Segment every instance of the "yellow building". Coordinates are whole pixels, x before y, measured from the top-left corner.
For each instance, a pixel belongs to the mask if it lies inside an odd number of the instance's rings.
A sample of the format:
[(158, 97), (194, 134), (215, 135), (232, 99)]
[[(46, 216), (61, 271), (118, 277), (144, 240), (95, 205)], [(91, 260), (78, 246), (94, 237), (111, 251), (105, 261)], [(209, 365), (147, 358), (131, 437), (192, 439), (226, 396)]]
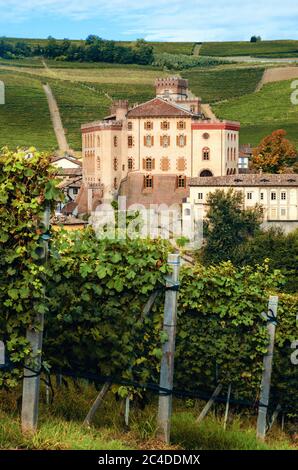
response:
[(193, 95), (188, 88), (188, 81), (177, 77), (156, 79), (156, 97), (149, 101), (130, 108), (126, 100), (115, 101), (112, 106), (110, 115), (102, 120), (82, 125), (83, 185), (77, 200), (80, 212), (86, 212), (103, 200), (110, 200), (119, 194), (127, 196), (127, 206), (137, 202), (147, 206), (152, 203), (180, 203), (189, 193), (188, 182), (190, 177), (205, 176), (220, 176), (238, 173), (239, 133), (240, 123), (207, 119), (202, 112), (201, 100)]

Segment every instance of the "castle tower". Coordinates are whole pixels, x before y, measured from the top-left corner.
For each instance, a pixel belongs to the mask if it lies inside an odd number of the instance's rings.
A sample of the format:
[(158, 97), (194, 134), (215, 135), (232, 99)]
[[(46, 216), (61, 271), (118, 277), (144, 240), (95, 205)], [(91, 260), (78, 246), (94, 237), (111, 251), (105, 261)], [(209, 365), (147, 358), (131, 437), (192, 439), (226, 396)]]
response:
[(128, 107), (129, 105), (128, 100), (114, 100), (111, 107), (111, 115), (115, 115), (116, 117), (116, 121), (120, 121), (125, 119), (128, 111)]
[(158, 78), (155, 80), (156, 96), (164, 99), (168, 99), (174, 101), (183, 100), (187, 99), (188, 93), (188, 80), (177, 77), (169, 77), (165, 78)]

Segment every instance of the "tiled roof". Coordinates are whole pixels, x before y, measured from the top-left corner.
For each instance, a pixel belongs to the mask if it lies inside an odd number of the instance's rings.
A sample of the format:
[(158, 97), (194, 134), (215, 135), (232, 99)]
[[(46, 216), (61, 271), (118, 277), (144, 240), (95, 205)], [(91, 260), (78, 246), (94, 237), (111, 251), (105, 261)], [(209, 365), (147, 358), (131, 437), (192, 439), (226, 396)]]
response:
[(189, 186), (229, 186), (233, 187), (250, 186), (287, 186), (298, 187), (298, 174), (240, 174), (236, 175), (232, 175), (213, 177), (196, 177), (190, 179)]
[(57, 156), (51, 157), (51, 162), (54, 163), (59, 161), (65, 159), (79, 166), (82, 166), (82, 162), (79, 160), (77, 158), (66, 155), (67, 156)]
[(159, 98), (155, 98), (138, 106), (128, 111), (127, 118), (142, 117), (192, 117), (194, 114), (174, 104)]

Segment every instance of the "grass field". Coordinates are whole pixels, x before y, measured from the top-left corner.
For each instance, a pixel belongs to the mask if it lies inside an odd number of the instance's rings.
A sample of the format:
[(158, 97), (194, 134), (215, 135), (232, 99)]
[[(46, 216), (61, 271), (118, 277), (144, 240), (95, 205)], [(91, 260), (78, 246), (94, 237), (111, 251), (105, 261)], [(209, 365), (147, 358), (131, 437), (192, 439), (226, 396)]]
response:
[(285, 129), (288, 133), (288, 137), (298, 146), (298, 106), (291, 103), (291, 96), (292, 90), (290, 86), (291, 81), (283, 81), (265, 85), (259, 93), (254, 93), (213, 106), (213, 109), (217, 116), (239, 121), (241, 122), (240, 139), (242, 143), (250, 143), (255, 145), (266, 135), (277, 129)]
[(288, 436), (280, 431), (277, 426), (270, 432), (267, 443), (258, 442), (255, 436), (255, 416), (241, 416), (231, 410), (227, 430), (223, 430), (222, 423), (224, 410), (223, 406), (216, 405), (200, 426), (195, 420), (205, 403), (192, 401), (186, 405), (186, 400), (174, 400), (171, 439), (172, 445), (165, 445), (156, 439), (157, 431), (156, 415), (157, 411), (157, 397), (151, 397), (149, 404), (143, 410), (132, 402), (129, 429), (124, 426), (124, 404), (122, 400), (117, 401), (112, 393), (107, 396), (94, 418), (92, 427), (88, 429), (84, 428), (82, 424), (89, 408), (98, 393), (94, 387), (80, 382), (74, 383), (68, 380), (68, 386), (55, 387), (54, 402), (50, 405), (46, 405), (44, 386), (41, 391), (39, 429), (35, 436), (23, 436), (20, 431), (20, 411), (17, 406), (17, 398), (20, 394), (20, 390), (11, 392), (0, 391), (0, 449), (39, 449), (52, 450), (65, 449), (86, 450), (161, 449), (212, 450), (255, 450), (278, 449), (294, 449)]
[(253, 56), (278, 58), (287, 57), (294, 57), (298, 56), (298, 40), (277, 40), (275, 41), (262, 41), (255, 43), (250, 43), (249, 41), (233, 42), (207, 42), (202, 44), (200, 51), (200, 55), (211, 56), (243, 56), (248, 55)]
[(199, 70), (183, 71), (183, 77), (189, 79), (190, 87), (193, 92), (202, 98), (203, 102), (214, 102), (240, 96), (254, 91), (263, 74), (264, 69), (260, 68), (219, 68), (216, 70)]
[(0, 70), (0, 79), (5, 83), (6, 100), (6, 104), (0, 106), (0, 147), (7, 145), (12, 147), (17, 146), (26, 146), (33, 145), (42, 150), (48, 150), (58, 147), (52, 126), (47, 101), (40, 81), (36, 79), (21, 73), (16, 74)]

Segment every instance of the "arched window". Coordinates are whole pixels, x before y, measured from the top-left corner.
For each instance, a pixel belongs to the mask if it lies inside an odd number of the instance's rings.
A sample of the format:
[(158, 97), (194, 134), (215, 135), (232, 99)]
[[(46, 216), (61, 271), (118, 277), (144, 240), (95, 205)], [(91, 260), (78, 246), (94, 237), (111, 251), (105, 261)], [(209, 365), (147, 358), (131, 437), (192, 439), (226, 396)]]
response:
[(184, 157), (179, 157), (177, 160), (176, 169), (179, 171), (185, 171), (186, 169), (186, 161)]
[(151, 175), (148, 175), (144, 176), (144, 188), (153, 188), (153, 177)]
[(118, 140), (117, 136), (114, 136), (113, 140), (114, 142), (114, 147), (117, 147), (118, 145)]
[(146, 135), (145, 137), (144, 135), (144, 145), (147, 147), (151, 147), (153, 145), (154, 141), (154, 137), (150, 135)]
[(114, 171), (117, 171), (118, 167), (118, 162), (117, 158), (114, 158), (113, 163)]
[(153, 122), (151, 121), (146, 121), (144, 124), (144, 129), (147, 130), (152, 130), (153, 128)]
[(202, 151), (202, 158), (205, 162), (206, 161), (210, 160), (210, 149), (208, 147), (204, 147)]
[(177, 187), (180, 188), (185, 188), (186, 186), (186, 177), (183, 175), (179, 175), (177, 179)]
[(177, 129), (180, 130), (184, 130), (186, 126), (185, 121), (178, 121), (177, 124)]
[(177, 136), (176, 140), (177, 146), (182, 147), (184, 147), (186, 144), (186, 136), (181, 134), (182, 135)]
[(152, 169), (152, 159), (150, 158), (146, 158), (145, 163), (145, 168), (147, 171), (151, 171)]
[(132, 148), (134, 144), (133, 143), (133, 136), (128, 136), (128, 148)]
[(164, 135), (160, 137), (160, 145), (165, 148), (169, 146), (170, 144), (170, 136)]
[(128, 170), (132, 170), (133, 168), (133, 159), (132, 158), (128, 158)]
[(118, 185), (117, 178), (114, 178), (114, 189), (117, 189)]
[(169, 121), (162, 121), (161, 124), (161, 129), (164, 130), (168, 130), (170, 128), (170, 124)]
[(200, 177), (212, 177), (213, 175), (211, 171), (209, 170), (202, 170), (200, 174)]

